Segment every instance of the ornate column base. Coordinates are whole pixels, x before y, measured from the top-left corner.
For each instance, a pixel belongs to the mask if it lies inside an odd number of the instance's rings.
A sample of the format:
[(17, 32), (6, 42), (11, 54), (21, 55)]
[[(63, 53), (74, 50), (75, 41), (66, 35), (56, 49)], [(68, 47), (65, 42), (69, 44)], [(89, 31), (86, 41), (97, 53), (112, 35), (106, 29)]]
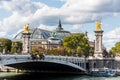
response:
[(94, 56), (96, 59), (103, 59), (103, 54), (101, 53), (95, 53)]

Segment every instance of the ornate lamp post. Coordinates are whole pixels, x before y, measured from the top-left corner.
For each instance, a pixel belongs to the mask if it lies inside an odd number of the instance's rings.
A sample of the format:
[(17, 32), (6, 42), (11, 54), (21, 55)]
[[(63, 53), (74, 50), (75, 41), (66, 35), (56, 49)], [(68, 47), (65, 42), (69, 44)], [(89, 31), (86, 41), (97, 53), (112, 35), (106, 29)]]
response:
[(29, 53), (30, 51), (30, 37), (31, 33), (29, 31), (29, 24), (26, 24), (24, 28), (24, 32), (22, 33), (23, 35), (23, 49), (22, 53)]
[(96, 30), (94, 31), (95, 33), (95, 38), (96, 36), (95, 41), (95, 51), (94, 49), (95, 54), (94, 55), (96, 58), (101, 57), (102, 59), (103, 55), (102, 52), (103, 54), (102, 42), (103, 30), (101, 28), (101, 22), (99, 21), (97, 22), (96, 23)]

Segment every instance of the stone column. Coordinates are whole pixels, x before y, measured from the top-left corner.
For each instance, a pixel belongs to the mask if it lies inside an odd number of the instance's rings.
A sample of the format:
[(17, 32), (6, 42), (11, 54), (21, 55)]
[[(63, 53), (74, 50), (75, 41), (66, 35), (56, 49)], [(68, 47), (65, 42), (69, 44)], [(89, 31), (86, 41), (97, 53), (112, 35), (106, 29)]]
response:
[(94, 56), (97, 57), (103, 57), (102, 53), (103, 53), (102, 45), (102, 41), (103, 31), (101, 28), (101, 22), (98, 22), (96, 23), (97, 27), (96, 25), (96, 30), (94, 31), (95, 33), (95, 45)]
[(25, 25), (24, 32), (22, 33), (23, 37), (23, 49), (22, 53), (30, 53), (30, 37), (31, 33), (29, 31), (29, 25), (27, 25), (29, 24)]
[(30, 37), (31, 33), (24, 33), (23, 31), (22, 35), (23, 33), (23, 49), (22, 53), (29, 53), (30, 51)]

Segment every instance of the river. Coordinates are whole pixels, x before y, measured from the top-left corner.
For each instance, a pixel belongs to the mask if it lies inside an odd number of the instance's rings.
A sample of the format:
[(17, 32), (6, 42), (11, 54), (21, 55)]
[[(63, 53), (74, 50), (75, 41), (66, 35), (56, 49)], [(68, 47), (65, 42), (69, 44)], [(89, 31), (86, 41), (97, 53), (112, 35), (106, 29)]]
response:
[(47, 75), (37, 74), (38, 73), (34, 74), (30, 74), (26, 73), (28, 74), (23, 73), (19, 73), (7, 72), (9, 73), (5, 72), (0, 72), (0, 80), (120, 80), (120, 76), (114, 77), (92, 77), (83, 75), (79, 75), (75, 76), (74, 74), (74, 76), (68, 75), (56, 75), (58, 76), (54, 75), (55, 76), (51, 75), (53, 76), (48, 75), (50, 76)]

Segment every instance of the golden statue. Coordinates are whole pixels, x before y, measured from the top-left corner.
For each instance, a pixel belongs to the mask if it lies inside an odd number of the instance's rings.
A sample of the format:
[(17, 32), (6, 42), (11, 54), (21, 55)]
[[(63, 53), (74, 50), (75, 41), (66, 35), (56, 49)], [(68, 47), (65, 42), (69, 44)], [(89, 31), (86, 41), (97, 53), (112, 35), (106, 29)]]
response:
[(102, 22), (98, 21), (96, 23), (96, 30), (101, 30), (101, 23)]
[(29, 32), (29, 24), (26, 24), (24, 27), (24, 32), (27, 33)]

